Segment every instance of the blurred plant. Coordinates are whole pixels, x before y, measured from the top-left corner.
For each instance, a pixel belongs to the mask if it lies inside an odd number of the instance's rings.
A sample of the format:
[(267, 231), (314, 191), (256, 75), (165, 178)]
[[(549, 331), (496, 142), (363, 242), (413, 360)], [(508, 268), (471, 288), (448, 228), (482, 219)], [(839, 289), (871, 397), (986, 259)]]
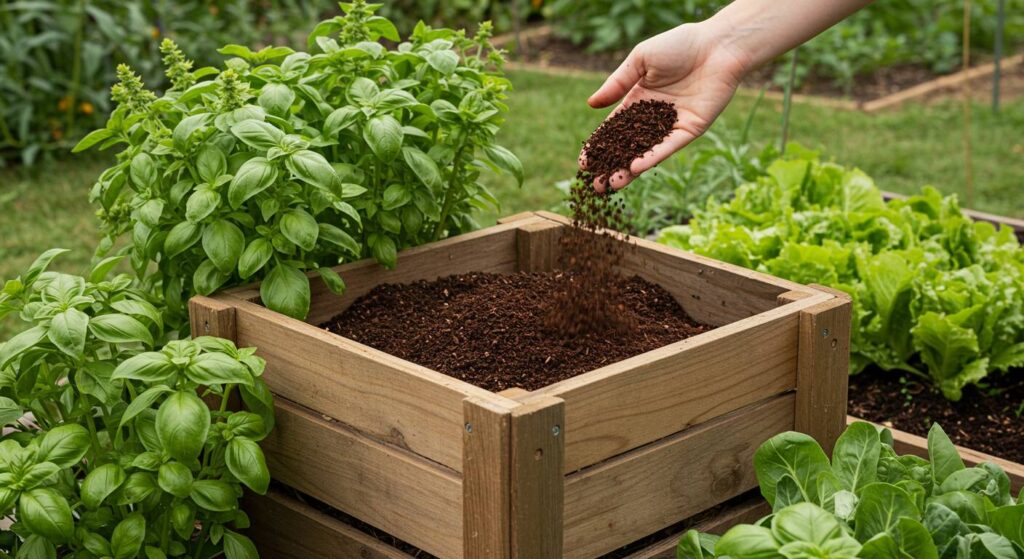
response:
[(464, 28), (475, 26), (479, 21), (492, 20), (496, 32), (501, 33), (509, 31), (513, 28), (513, 17), (512, 2), (518, 2), (520, 17), (525, 19), (531, 13), (539, 12), (539, 6), (535, 0), (393, 0), (382, 4), (380, 14), (394, 22), (399, 31), (404, 34), (410, 32), (418, 22), (422, 21), (429, 25), (442, 26), (454, 28)]
[[(146, 294), (132, 289), (129, 275), (108, 276), (121, 258), (99, 261), (87, 278), (45, 271), (51, 261), (63, 251), (55, 249), (42, 254), (23, 275), (6, 282), (0, 292), (0, 317), (15, 316), (28, 328), (0, 345), (0, 517), (14, 520), (0, 535), (0, 556), (7, 558), (100, 557), (125, 558), (212, 557), (222, 550), (226, 559), (254, 559), (257, 551), (248, 538), (231, 530), (248, 528), (248, 517), (237, 507), (243, 485), (261, 494), (267, 490), (270, 477), (258, 443), (273, 426), (273, 398), (260, 377), (265, 363), (249, 348), (237, 349), (231, 341), (210, 337), (173, 341), (157, 349), (168, 334), (160, 312), (147, 299)], [(226, 403), (237, 389), (245, 409), (229, 412)], [(202, 398), (220, 404), (212, 412)]]
[(553, 0), (543, 8), (545, 16), (552, 21), (557, 33), (578, 45), (585, 45), (589, 52), (627, 50), (643, 39), (686, 22), (700, 21), (710, 16), (729, 2), (725, 0), (597, 0), (583, 2), (576, 0)]

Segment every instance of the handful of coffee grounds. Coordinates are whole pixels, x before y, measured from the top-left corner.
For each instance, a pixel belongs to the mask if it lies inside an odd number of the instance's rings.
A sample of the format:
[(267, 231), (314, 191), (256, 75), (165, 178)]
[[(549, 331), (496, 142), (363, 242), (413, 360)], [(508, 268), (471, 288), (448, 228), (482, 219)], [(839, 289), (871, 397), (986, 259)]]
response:
[(593, 184), (600, 179), (606, 183), (616, 171), (629, 169), (630, 163), (667, 138), (678, 116), (672, 103), (654, 100), (641, 100), (623, 109), (607, 120), (584, 143), (586, 170), (579, 170), (570, 192), (570, 207), (572, 211), (572, 225), (561, 237), (562, 268), (565, 272), (560, 289), (555, 293), (552, 311), (546, 325), (553, 332), (566, 336), (612, 331), (622, 333), (635, 331), (637, 327), (630, 314), (624, 312), (618, 266), (628, 245), (624, 243), (626, 224), (623, 213), (624, 202), (606, 186), (606, 193), (597, 193)]

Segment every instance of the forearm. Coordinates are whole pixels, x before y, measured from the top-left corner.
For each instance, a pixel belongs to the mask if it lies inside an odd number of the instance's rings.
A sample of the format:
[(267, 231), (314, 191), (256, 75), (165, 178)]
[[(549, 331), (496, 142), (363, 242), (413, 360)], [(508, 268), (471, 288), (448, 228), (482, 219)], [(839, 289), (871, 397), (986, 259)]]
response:
[(714, 34), (721, 38), (722, 44), (737, 54), (744, 62), (747, 71), (758, 67), (808, 40), (872, 2), (872, 0), (735, 0), (706, 22), (710, 26), (716, 30)]

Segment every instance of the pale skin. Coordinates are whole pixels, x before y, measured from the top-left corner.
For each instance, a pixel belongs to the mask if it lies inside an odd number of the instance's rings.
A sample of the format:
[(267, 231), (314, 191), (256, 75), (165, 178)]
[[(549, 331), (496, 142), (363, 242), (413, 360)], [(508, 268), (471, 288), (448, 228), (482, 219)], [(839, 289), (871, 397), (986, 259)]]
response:
[[(587, 101), (592, 108), (604, 108), (621, 101), (615, 112), (641, 99), (663, 100), (674, 104), (679, 115), (671, 133), (650, 151), (633, 161), (629, 168), (614, 172), (608, 181), (614, 190), (623, 188), (637, 176), (653, 167), (687, 145), (706, 131), (730, 101), (743, 78), (751, 71), (805, 42), (871, 2), (866, 0), (735, 0), (711, 18), (698, 23), (685, 24), (641, 42)], [(609, 186), (599, 179), (594, 188), (602, 192)], [(586, 168), (586, 159), (584, 151), (580, 156), (580, 167)]]

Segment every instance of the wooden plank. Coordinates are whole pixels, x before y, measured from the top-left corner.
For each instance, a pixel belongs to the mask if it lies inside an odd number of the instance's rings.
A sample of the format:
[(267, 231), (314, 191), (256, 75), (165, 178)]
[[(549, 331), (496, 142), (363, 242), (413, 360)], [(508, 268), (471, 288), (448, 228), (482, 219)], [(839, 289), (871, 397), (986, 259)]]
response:
[(497, 219), (497, 224), (506, 224), (522, 220), (526, 220), (537, 217), (534, 212), (526, 211), (528, 212), (522, 212), (503, 217)]
[(747, 319), (537, 390), (533, 394), (559, 397), (566, 401), (566, 472), (572, 472), (680, 431), (741, 407), (796, 388), (798, 311), (832, 297), (820, 294)]
[(188, 301), (191, 333), (192, 336), (215, 336), (225, 338), (233, 341), (235, 337), (235, 312), (231, 304), (210, 297), (200, 296), (195, 296)]
[(795, 430), (812, 435), (827, 453), (830, 454), (835, 441), (844, 430), (848, 396), (851, 314), (852, 303), (845, 293), (839, 296), (800, 311), (799, 356), (797, 370), (797, 390), (795, 414)]
[(282, 398), (276, 400), (276, 427), (262, 444), (272, 476), (283, 483), (326, 503), (402, 540), (445, 559), (462, 557), (462, 486), (457, 473), (422, 459), (404, 450), (370, 439), (336, 422), (325, 419)]
[(289, 318), (254, 304), (240, 301), (236, 305), (237, 340), (240, 346), (255, 346), (268, 364), (263, 377), (274, 393), (347, 424), (374, 437), (414, 452), (458, 471), (462, 468), (463, 399), (477, 397), (510, 407), (514, 402), (454, 378), (398, 358), (300, 321)]
[(518, 559), (550, 558), (562, 557), (563, 531), (563, 478), (565, 408), (563, 400), (551, 397), (542, 397), (512, 409), (511, 436), (511, 489), (512, 507), (511, 511), (512, 557)]
[(588, 559), (606, 553), (680, 521), (754, 488), (757, 484), (753, 463), (754, 452), (768, 438), (793, 428), (793, 407), (795, 396), (791, 393), (778, 396), (677, 434), (581, 472), (567, 477), (565, 492), (565, 558)]
[[(1024, 464), (1014, 462), (988, 454), (957, 445), (956, 447), (961, 457), (968, 466), (975, 466), (984, 462), (990, 462), (998, 465), (1005, 470), (1011, 481), (1012, 490), (1015, 494), (1024, 488)], [(894, 448), (898, 454), (911, 454), (927, 459), (928, 457), (927, 439), (892, 427), (888, 427), (893, 434), (894, 442)], [(859, 421), (866, 421), (853, 416), (846, 416), (847, 424)]]
[(468, 559), (507, 559), (511, 552), (510, 534), (511, 522), (510, 459), (511, 411), (485, 400), (469, 398), (464, 401), (463, 468), (463, 526), (464, 556)]
[[(958, 86), (967, 81), (985, 77), (991, 75), (994, 71), (995, 63), (985, 63), (972, 68), (949, 75), (940, 77), (874, 100), (864, 103), (862, 109), (866, 112), (870, 113), (897, 106), (907, 101), (925, 96), (941, 90)], [(1002, 64), (1004, 68), (1014, 67), (1024, 62), (1024, 54), (1003, 59)]]
[(287, 495), (273, 490), (264, 496), (247, 493), (243, 501), (243, 508), (252, 520), (252, 527), (244, 532), (254, 541), (261, 556), (268, 559), (349, 559), (355, 557), (366, 559), (413, 559), (411, 556), (353, 527)]
[(518, 231), (517, 242), (518, 270), (522, 272), (547, 272), (557, 269), (559, 265), (560, 248), (558, 244), (564, 225), (545, 220), (524, 223)]
[[(495, 226), (401, 251), (398, 256), (398, 264), (394, 270), (388, 270), (370, 258), (332, 268), (345, 280), (347, 288), (343, 296), (333, 294), (315, 272), (310, 272), (311, 306), (306, 321), (311, 324), (321, 324), (340, 314), (353, 302), (376, 286), (385, 283), (406, 283), (418, 280), (430, 280), (449, 275), (472, 272), (514, 273), (517, 266), (517, 228), (532, 221), (542, 220), (537, 217)], [(252, 284), (225, 291), (221, 297), (235, 298), (259, 303), (259, 284)]]
[(677, 559), (676, 550), (679, 541), (683, 534), (692, 529), (699, 532), (719, 535), (723, 534), (730, 528), (736, 525), (753, 523), (771, 512), (771, 506), (759, 495), (754, 495), (740, 503), (720, 511), (709, 518), (704, 519), (689, 528), (662, 540), (642, 550), (627, 556), (626, 559)]

